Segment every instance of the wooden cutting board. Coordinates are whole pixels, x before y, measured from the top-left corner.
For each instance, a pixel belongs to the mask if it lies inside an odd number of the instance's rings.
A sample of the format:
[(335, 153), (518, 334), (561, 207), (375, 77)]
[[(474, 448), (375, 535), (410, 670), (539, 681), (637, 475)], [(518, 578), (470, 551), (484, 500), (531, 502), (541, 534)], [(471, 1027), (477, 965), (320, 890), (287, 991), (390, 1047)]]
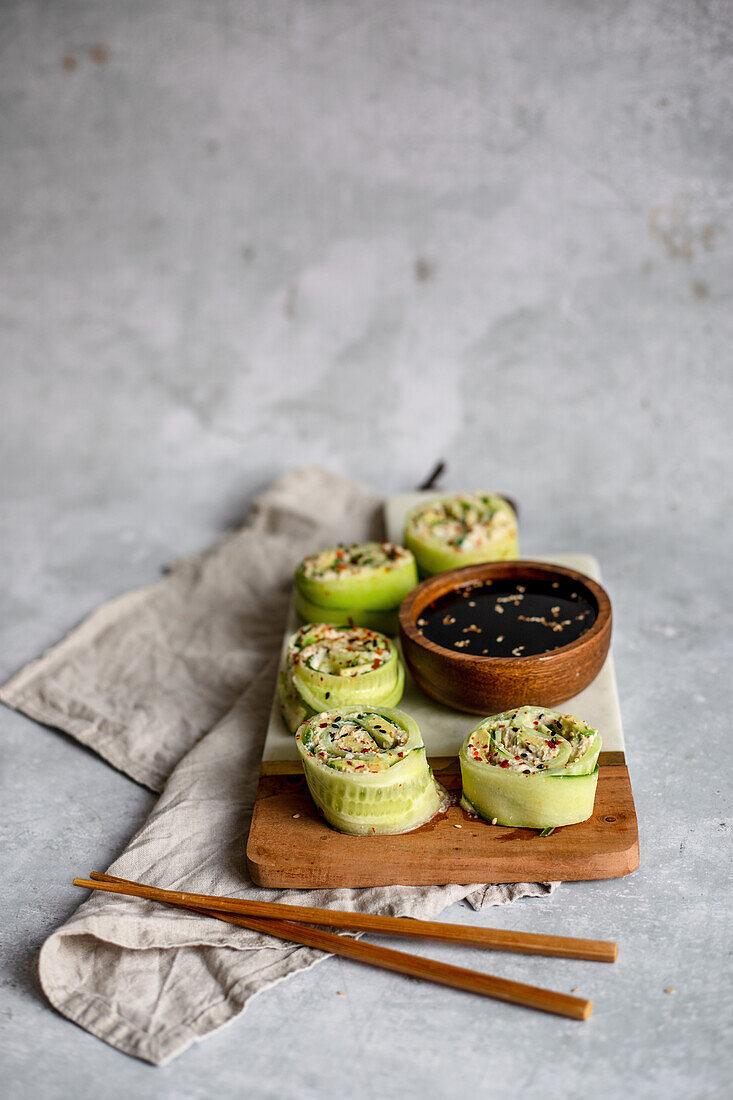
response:
[[(274, 698), (263, 756), (262, 770), (247, 847), (248, 868), (254, 883), (270, 888), (352, 888), (394, 884), (428, 885), (615, 878), (635, 871), (639, 861), (638, 830), (625, 753), (613, 662), (610, 654), (597, 679), (583, 692), (556, 709), (574, 713), (602, 732), (603, 744), (594, 813), (588, 822), (558, 829), (545, 838), (535, 830), (493, 826), (467, 814), (456, 804), (416, 831), (393, 836), (351, 837), (332, 830), (318, 812), (309, 795), (293, 737), (286, 728)], [(407, 673), (406, 691), (399, 706), (418, 721), (437, 780), (452, 794), (460, 797), (461, 779), (456, 755), (467, 732), (476, 725), (476, 717), (444, 708), (424, 695)], [(569, 566), (600, 579), (597, 561), (583, 554), (532, 555), (532, 558)], [(392, 498), (386, 509), (388, 539), (400, 542), (403, 514), (415, 497)], [(292, 609), (285, 640), (299, 625)]]
[[(581, 824), (562, 828), (543, 838), (536, 830), (494, 827), (454, 806), (418, 830), (394, 836), (350, 837), (331, 830), (313, 806), (302, 772), (298, 775), (294, 765), (264, 763), (247, 850), (248, 869), (255, 884), (277, 888), (309, 888), (366, 887), (392, 884), (425, 885), (590, 879), (620, 877), (636, 870), (639, 859), (637, 823), (627, 768), (607, 753), (608, 762), (601, 763), (593, 818)], [(452, 793), (460, 797), (461, 777), (456, 760), (432, 760), (437, 779)]]

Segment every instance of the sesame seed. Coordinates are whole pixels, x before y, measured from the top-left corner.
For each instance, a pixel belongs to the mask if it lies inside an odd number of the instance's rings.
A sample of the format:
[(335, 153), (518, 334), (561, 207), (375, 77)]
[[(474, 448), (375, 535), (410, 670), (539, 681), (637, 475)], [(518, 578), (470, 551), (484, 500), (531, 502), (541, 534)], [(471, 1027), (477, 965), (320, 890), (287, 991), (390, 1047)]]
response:
[(491, 822), (492, 825), (496, 825), (498, 821), (499, 820), (495, 817), (494, 817)]
[(461, 829), (463, 825), (459, 824), (455, 824), (452, 826), (456, 829)]
[(296, 813), (292, 815), (293, 820), (294, 819), (296, 819), (300, 818), (301, 815), (298, 813)]

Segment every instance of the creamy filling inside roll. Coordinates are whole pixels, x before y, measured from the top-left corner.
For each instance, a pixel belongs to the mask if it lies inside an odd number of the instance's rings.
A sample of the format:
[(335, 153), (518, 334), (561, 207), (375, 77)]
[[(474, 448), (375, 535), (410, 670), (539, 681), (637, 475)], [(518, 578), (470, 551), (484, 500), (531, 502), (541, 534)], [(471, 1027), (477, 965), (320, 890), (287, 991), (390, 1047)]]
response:
[(417, 568), (413, 554), (409, 550), (391, 543), (370, 542), (363, 544), (341, 545), (323, 550), (303, 559), (295, 573), (296, 607), (302, 619), (312, 622), (329, 622), (339, 625), (357, 625), (380, 630), (396, 630), (398, 607), (406, 595), (418, 583)]
[(409, 831), (425, 823), (444, 807), (446, 796), (435, 780), (427, 763), (423, 741), (417, 724), (405, 713), (392, 708), (351, 706), (316, 714), (302, 724), (295, 735), (311, 796), (330, 824), (340, 831), (357, 835), (391, 834)]
[(420, 505), (408, 514), (405, 531), (405, 544), (414, 553), (421, 573), (430, 575), (463, 565), (487, 561), (516, 558), (518, 554), (517, 526), (516, 515), (507, 501), (495, 494), (473, 493), (435, 499)]
[(587, 819), (592, 814), (598, 773), (597, 761), (601, 746), (600, 734), (575, 717), (540, 707), (524, 706), (485, 719), (466, 737), (459, 754), (463, 786), (463, 803), (466, 808), (497, 824), (541, 829), (576, 823)]
[(303, 625), (289, 640), (285, 664), (279, 675), (278, 686), (281, 709), (286, 722), (293, 734), (304, 720), (313, 714), (336, 707), (360, 704), (395, 706), (400, 700), (404, 687), (404, 669), (395, 646), (385, 634), (365, 628), (339, 627), (323, 623)]

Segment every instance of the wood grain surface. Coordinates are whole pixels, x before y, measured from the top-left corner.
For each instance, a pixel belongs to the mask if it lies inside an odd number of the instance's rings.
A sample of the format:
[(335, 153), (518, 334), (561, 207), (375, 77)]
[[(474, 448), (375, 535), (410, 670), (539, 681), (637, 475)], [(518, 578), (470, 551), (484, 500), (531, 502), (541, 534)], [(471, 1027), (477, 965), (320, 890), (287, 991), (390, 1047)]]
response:
[[(392, 836), (352, 837), (334, 831), (317, 811), (298, 765), (283, 762), (262, 771), (247, 847), (247, 864), (253, 881), (262, 886), (280, 888), (308, 888), (363, 887), (394, 884), (413, 885), (437, 885), (455, 883), (603, 879), (624, 876), (637, 869), (639, 861), (638, 828), (628, 771), (615, 752), (610, 764), (602, 760), (593, 816), (586, 822), (557, 829), (544, 838), (535, 830), (493, 826), (467, 814), (456, 804), (416, 831)], [(458, 761), (431, 760), (439, 782), (456, 797), (460, 794), (461, 782)]]

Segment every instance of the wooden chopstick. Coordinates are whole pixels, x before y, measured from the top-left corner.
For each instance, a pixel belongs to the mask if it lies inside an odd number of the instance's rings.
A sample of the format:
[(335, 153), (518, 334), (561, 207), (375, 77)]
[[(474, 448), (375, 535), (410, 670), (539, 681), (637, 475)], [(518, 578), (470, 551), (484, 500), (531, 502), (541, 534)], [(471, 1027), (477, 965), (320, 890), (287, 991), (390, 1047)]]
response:
[(510, 952), (606, 962), (615, 962), (619, 948), (615, 942), (548, 935), (384, 916), (278, 903), (273, 903), (164, 890), (92, 872), (90, 878), (97, 884), (94, 888), (88, 880), (74, 880), (76, 885), (128, 894), (152, 900), (174, 902), (184, 905), (259, 918), (295, 921), (301, 923), (417, 939), (425, 939)]
[[(587, 1019), (592, 1011), (592, 1002), (566, 994), (497, 977), (374, 945), (284, 920), (262, 920), (189, 904), (172, 897), (154, 898), (219, 920), (371, 965), (511, 1003), (579, 1020)], [(126, 887), (112, 892), (144, 896), (130, 891), (129, 887), (139, 885), (96, 873), (96, 880), (75, 879), (74, 884), (93, 889), (101, 889), (113, 885)], [(164, 894), (176, 894), (168, 891), (155, 891)]]

